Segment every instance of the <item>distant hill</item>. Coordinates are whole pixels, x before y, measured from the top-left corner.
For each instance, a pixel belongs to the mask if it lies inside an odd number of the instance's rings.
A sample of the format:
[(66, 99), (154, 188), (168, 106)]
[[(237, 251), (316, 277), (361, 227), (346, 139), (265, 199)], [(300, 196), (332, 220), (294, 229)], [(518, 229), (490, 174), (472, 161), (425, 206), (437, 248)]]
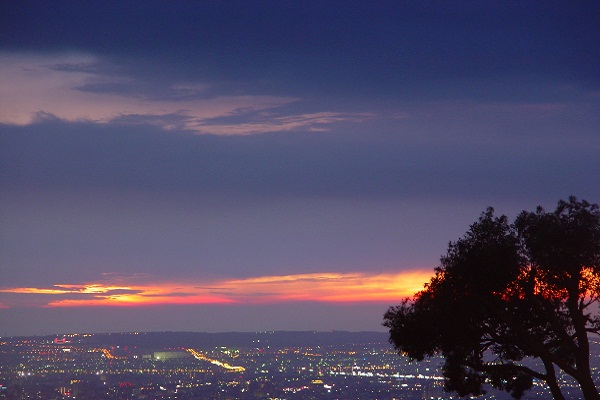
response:
[[(298, 347), (344, 345), (362, 345), (387, 343), (389, 333), (379, 332), (358, 332), (336, 331), (325, 332), (303, 331), (271, 331), (267, 332), (226, 332), (218, 333), (196, 332), (166, 332), (93, 334), (88, 336), (79, 335), (70, 339), (77, 342), (107, 346), (135, 346), (143, 348), (169, 348), (182, 347), (205, 348), (222, 346), (243, 348), (254, 347), (264, 348), (268, 346), (279, 347)], [(47, 337), (51, 340), (55, 337)]]

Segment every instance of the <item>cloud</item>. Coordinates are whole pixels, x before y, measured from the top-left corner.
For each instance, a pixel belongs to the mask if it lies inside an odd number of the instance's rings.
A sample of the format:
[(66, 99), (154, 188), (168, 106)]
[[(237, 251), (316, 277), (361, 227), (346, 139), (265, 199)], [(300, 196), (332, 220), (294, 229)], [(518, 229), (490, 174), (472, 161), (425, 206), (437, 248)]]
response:
[[(599, 117), (589, 109), (558, 112), (538, 111), (516, 107), (455, 105), (436, 109), (422, 109), (420, 114), (391, 122), (387, 126), (372, 118), (361, 126), (337, 127), (328, 133), (286, 132), (244, 136), (193, 135), (188, 131), (165, 131), (161, 126), (182, 127), (190, 123), (191, 117), (179, 114), (157, 116), (121, 117), (121, 123), (67, 122), (47, 119), (28, 126), (0, 126), (0, 177), (6, 185), (30, 188), (57, 188), (98, 189), (103, 191), (142, 190), (234, 195), (285, 196), (387, 197), (438, 196), (502, 198), (519, 194), (529, 198), (550, 197), (555, 199), (574, 194), (587, 198), (597, 197), (600, 139), (595, 130)], [(251, 121), (239, 129), (224, 117), (215, 122), (214, 129), (239, 133), (283, 125), (297, 127), (305, 122), (275, 114), (268, 123), (261, 121), (260, 113), (246, 112)], [(305, 112), (307, 123), (304, 129), (329, 127), (322, 120), (331, 121), (338, 115), (314, 115)]]
[(234, 115), (209, 119), (203, 121), (194, 127), (196, 131), (215, 134), (245, 134), (290, 131), (300, 130), (312, 132), (326, 131), (329, 130), (331, 125), (342, 122), (350, 122), (354, 123), (365, 122), (376, 117), (373, 113), (354, 113), (330, 112), (321, 112), (294, 114), (285, 114), (276, 110), (269, 111), (242, 110)]
[[(402, 297), (410, 296), (421, 289), (430, 276), (430, 271), (415, 270), (392, 274), (342, 273), (318, 273), (256, 277), (232, 281), (228, 283), (237, 289), (233, 296), (253, 296), (259, 301), (269, 301), (274, 298), (283, 301), (313, 301), (336, 302), (365, 302), (374, 301), (393, 302)], [(264, 298), (260, 293), (268, 293)]]
[[(114, 286), (107, 283), (65, 284), (56, 284), (50, 287), (17, 287), (0, 289), (6, 298), (3, 302), (8, 308), (15, 296), (41, 295), (46, 299), (36, 304), (42, 307), (136, 306), (143, 306), (177, 304), (233, 304), (290, 302), (303, 301), (330, 302), (393, 302), (403, 297), (410, 296), (423, 288), (423, 284), (429, 279), (431, 271), (413, 270), (394, 274), (340, 273), (318, 273), (252, 277), (240, 279), (224, 279), (212, 282), (207, 286), (202, 285), (203, 282), (162, 282), (138, 284), (134, 282), (126, 286)], [(13, 304), (23, 304), (22, 299)]]
[[(364, 119), (367, 115), (323, 111), (308, 113), (282, 114), (282, 107), (297, 102), (298, 98), (286, 96), (235, 94), (228, 94), (229, 89), (219, 92), (218, 85), (200, 82), (178, 82), (164, 83), (148, 82), (128, 75), (119, 67), (99, 57), (87, 54), (36, 55), (32, 54), (2, 53), (0, 57), (0, 74), (3, 78), (0, 100), (0, 123), (20, 125), (27, 125), (44, 118), (52, 117), (69, 122), (86, 121), (104, 124), (112, 122), (131, 124), (152, 124), (168, 130), (185, 130), (205, 134), (233, 135), (296, 130), (319, 131), (326, 130), (329, 125), (342, 121), (356, 122)], [(227, 123), (235, 118), (236, 123)]]

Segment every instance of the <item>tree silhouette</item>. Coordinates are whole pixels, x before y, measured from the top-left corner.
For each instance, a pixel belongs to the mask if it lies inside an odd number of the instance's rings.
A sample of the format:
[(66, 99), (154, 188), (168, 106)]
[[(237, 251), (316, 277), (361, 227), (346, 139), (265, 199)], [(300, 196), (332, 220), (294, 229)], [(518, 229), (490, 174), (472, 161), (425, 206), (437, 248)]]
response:
[[(399, 353), (417, 361), (440, 353), (444, 359), (443, 369), (445, 389), (461, 396), (484, 394), (482, 385), (486, 382), (519, 398), (531, 387), (534, 379), (546, 382), (555, 399), (565, 399), (556, 377), (559, 369), (577, 380), (585, 400), (600, 399), (599, 393), (591, 373), (589, 335), (600, 333), (600, 316), (593, 312), (600, 298), (600, 213), (598, 205), (571, 198), (567, 201), (560, 201), (555, 211), (547, 212), (539, 206), (535, 212), (523, 211), (511, 224), (506, 216), (495, 216), (493, 208), (488, 208), (470, 228), (464, 237), (450, 245), (434, 275), (421, 292), (386, 311), (383, 325), (389, 328), (391, 342)], [(529, 358), (538, 359), (540, 367), (522, 361)]]

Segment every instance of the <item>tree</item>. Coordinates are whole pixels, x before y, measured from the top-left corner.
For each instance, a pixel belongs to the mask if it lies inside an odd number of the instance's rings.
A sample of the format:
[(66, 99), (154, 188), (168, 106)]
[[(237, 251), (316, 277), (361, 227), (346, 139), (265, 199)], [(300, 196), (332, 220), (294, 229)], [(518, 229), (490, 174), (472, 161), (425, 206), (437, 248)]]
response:
[[(560, 369), (577, 381), (586, 400), (599, 400), (600, 396), (591, 373), (589, 335), (600, 335), (600, 316), (594, 313), (600, 298), (600, 213), (598, 205), (571, 198), (567, 201), (559, 201), (556, 211), (548, 212), (539, 206), (535, 212), (523, 211), (511, 225), (506, 215), (495, 216), (493, 208), (488, 208), (461, 239), (449, 245), (447, 252), (429, 283), (425, 284), (424, 289), (385, 312), (383, 325), (389, 329), (391, 341), (398, 353), (419, 361), (437, 354), (444, 357), (443, 373), (445, 389), (461, 396), (484, 394), (483, 383), (509, 392), (517, 400), (533, 385), (533, 379), (545, 381), (555, 399), (565, 399), (556, 377)], [(540, 367), (523, 361), (536, 358)]]

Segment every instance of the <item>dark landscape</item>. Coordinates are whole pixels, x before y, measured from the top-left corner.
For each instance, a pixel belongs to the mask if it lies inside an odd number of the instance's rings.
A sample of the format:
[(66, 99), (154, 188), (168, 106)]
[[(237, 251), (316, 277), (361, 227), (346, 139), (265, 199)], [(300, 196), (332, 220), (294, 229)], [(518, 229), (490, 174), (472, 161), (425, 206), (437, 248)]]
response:
[[(395, 353), (382, 332), (351, 332), (276, 331), (251, 333), (232, 332), (218, 333), (168, 332), (91, 334), (71, 334), (54, 336), (1, 338), (0, 343), (0, 399), (85, 399), (92, 400), (127, 399), (348, 399), (452, 399), (457, 397), (442, 390), (443, 381), (439, 358), (418, 362), (411, 362)], [(523, 399), (546, 399), (550, 395), (542, 385), (536, 385)], [(600, 367), (600, 343), (594, 342), (592, 360), (597, 374)], [(483, 399), (509, 399), (508, 394), (490, 389)], [(574, 389), (569, 393), (570, 380), (562, 382), (568, 399), (578, 399), (578, 393)]]

